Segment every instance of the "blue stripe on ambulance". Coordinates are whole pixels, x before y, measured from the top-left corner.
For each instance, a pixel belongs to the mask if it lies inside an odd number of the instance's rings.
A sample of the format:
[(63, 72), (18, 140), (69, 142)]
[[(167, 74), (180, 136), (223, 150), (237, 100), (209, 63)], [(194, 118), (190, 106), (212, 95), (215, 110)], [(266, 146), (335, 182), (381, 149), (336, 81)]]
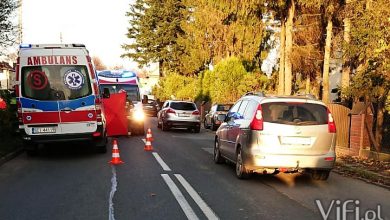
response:
[(48, 101), (37, 100), (21, 97), (20, 100), (22, 107), (23, 108), (32, 108), (44, 111), (57, 111), (60, 109), (66, 108), (66, 107), (70, 108), (74, 110), (81, 107), (93, 106), (95, 103), (95, 95), (91, 95), (89, 96), (73, 100), (60, 100), (59, 99), (58, 104), (56, 100)]
[(58, 111), (58, 106), (57, 101), (41, 101), (27, 98), (21, 97), (20, 100), (22, 107), (23, 108), (32, 108), (44, 111)]
[(68, 108), (72, 108), (70, 109), (74, 110), (78, 108), (90, 106), (94, 106), (95, 104), (95, 95), (91, 95), (89, 96), (73, 100), (60, 100), (59, 103), (59, 109)]

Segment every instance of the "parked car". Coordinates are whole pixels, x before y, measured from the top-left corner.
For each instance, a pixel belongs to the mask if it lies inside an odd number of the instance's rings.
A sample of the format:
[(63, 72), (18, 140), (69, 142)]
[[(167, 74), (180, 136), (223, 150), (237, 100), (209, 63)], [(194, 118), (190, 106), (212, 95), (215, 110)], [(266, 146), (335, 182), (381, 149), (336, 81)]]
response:
[(155, 101), (157, 100), (149, 99), (148, 99), (147, 103), (143, 104), (143, 110), (146, 115), (152, 116), (156, 117), (158, 112), (160, 109), (160, 108), (157, 102)]
[(335, 160), (336, 126), (331, 113), (324, 103), (311, 97), (277, 96), (267, 97), (250, 93), (240, 98), (232, 107), (227, 115), (218, 115), (219, 119), (224, 121), (216, 132), (214, 148), (214, 163), (222, 163), (226, 159), (236, 164), (236, 174), (238, 178), (246, 178), (253, 172), (259, 173), (276, 174), (280, 172), (290, 173), (295, 172), (309, 172), (315, 180), (327, 180), (331, 170), (334, 166)]
[(214, 131), (219, 127), (222, 122), (223, 121), (218, 120), (218, 115), (221, 114), (226, 114), (229, 110), (231, 108), (232, 104), (216, 104), (212, 106), (209, 112), (205, 112), (208, 114), (206, 114), (203, 122), (204, 124), (204, 128), (209, 128)]
[(162, 131), (166, 131), (173, 127), (178, 128), (186, 128), (189, 130), (194, 130), (195, 134), (200, 132), (200, 127), (201, 123), (200, 118), (200, 113), (195, 103), (186, 101), (176, 101), (168, 100), (163, 104), (162, 109), (158, 113), (157, 118), (158, 116), (158, 123), (157, 127), (162, 129)]

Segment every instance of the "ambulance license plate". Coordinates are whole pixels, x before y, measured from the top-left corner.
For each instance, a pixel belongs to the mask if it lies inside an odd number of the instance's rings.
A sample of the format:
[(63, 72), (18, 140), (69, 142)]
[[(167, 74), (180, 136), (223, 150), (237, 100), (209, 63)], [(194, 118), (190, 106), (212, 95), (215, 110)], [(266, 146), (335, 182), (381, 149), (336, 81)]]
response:
[(54, 127), (34, 127), (36, 128), (32, 128), (32, 133), (35, 134), (50, 133), (56, 133), (56, 128)]

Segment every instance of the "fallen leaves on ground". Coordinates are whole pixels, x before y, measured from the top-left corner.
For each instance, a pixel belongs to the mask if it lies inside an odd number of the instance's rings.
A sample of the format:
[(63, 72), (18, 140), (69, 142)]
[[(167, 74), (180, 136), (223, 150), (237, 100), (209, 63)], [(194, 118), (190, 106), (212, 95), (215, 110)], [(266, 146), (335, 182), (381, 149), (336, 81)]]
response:
[(354, 156), (342, 155), (338, 155), (335, 169), (337, 172), (345, 176), (349, 176), (357, 178), (362, 179), (368, 182), (377, 183), (385, 186), (390, 187), (390, 162), (381, 161), (370, 159), (366, 159)]

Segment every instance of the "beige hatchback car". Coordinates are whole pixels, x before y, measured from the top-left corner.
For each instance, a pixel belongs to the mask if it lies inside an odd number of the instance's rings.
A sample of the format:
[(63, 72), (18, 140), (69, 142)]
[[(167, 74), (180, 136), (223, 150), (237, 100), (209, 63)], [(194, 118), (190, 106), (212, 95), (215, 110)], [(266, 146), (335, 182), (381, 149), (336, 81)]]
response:
[(262, 94), (248, 93), (237, 101), (226, 115), (220, 115), (219, 119), (224, 121), (216, 132), (214, 148), (214, 163), (221, 163), (227, 160), (236, 164), (236, 174), (239, 179), (246, 178), (252, 173), (275, 174), (282, 172), (286, 173), (303, 172), (311, 173), (313, 180), (327, 180), (335, 162), (336, 125), (330, 112), (324, 103), (309, 96), (266, 96)]

